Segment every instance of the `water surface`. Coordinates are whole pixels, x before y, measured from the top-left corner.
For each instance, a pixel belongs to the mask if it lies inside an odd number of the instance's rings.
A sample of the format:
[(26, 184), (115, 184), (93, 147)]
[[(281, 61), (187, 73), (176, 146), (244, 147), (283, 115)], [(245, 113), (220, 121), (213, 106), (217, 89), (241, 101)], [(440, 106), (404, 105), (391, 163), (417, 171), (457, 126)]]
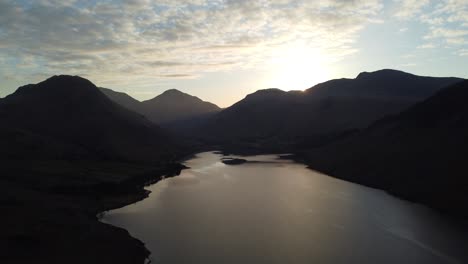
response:
[(427, 208), (388, 195), (384, 192), (333, 178), (308, 169), (302, 164), (280, 159), (275, 155), (242, 157), (255, 162), (232, 166), (220, 163), (221, 155), (209, 152), (200, 154), (184, 163), (192, 169), (184, 170), (180, 176), (163, 180), (147, 188), (152, 191), (149, 199), (109, 212), (104, 216), (103, 221), (126, 229), (135, 237), (143, 241), (152, 253), (151, 258), (152, 263), (207, 263), (253, 263), (257, 264), (286, 263), (308, 264), (313, 263), (425, 263), (468, 263), (468, 232), (466, 226), (455, 222)]

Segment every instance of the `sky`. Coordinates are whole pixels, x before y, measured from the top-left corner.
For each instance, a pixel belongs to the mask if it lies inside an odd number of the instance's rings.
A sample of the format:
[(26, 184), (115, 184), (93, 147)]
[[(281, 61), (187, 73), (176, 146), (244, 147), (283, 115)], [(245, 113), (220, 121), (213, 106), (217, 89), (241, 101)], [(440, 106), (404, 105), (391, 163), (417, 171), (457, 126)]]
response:
[(337, 78), (353, 78), (363, 71), (373, 71), (386, 68), (397, 69), (420, 75), (468, 77), (468, 0), (205, 0), (128, 0), (0, 0), (0, 98), (8, 95), (22, 85), (39, 82), (53, 75), (62, 74), (78, 75), (89, 79), (98, 86), (105, 87), (124, 92), (140, 100), (150, 99), (166, 90), (175, 88), (225, 107), (230, 105), (259, 89), (278, 88), (285, 90), (302, 90), (324, 81)]

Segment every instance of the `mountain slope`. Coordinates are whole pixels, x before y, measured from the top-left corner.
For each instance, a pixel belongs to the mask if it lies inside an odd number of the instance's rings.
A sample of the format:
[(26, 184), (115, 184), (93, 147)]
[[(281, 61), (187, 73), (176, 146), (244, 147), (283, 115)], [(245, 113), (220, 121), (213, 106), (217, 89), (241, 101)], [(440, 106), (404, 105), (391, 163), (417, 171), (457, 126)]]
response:
[(440, 89), (461, 80), (460, 78), (446, 77), (433, 77), (419, 76), (396, 70), (385, 69), (373, 72), (362, 72), (354, 79), (341, 79), (333, 80), (319, 84), (307, 90), (306, 93), (314, 97), (328, 97), (332, 96), (349, 97), (374, 98), (380, 98), (388, 100), (400, 100), (417, 101), (432, 95)]
[(455, 78), (445, 78), (423, 77), (392, 70), (383, 70), (371, 73), (362, 73), (355, 79), (346, 79), (332, 80), (315, 86), (303, 92), (298, 91), (286, 92), (276, 89), (261, 90), (249, 95), (241, 101), (217, 114), (202, 130), (202, 134), (206, 134), (226, 140), (239, 139), (251, 139), (261, 137), (280, 138), (286, 140), (321, 138), (325, 135), (338, 134), (344, 131), (364, 128), (385, 115), (398, 113), (413, 104), (430, 96), (436, 91), (449, 84), (462, 80)]
[(364, 131), (334, 144), (308, 152), (306, 156), (309, 164), (312, 168), (337, 177), (384, 189), (410, 199), (426, 203), (434, 207), (453, 212), (466, 213), (468, 198), (468, 179), (464, 173), (468, 151), (468, 91), (468, 81), (463, 81), (442, 90), (423, 102), (419, 103), (398, 115), (380, 120)]
[[(115, 159), (154, 162), (172, 155), (169, 149), (172, 145), (171, 140), (165, 132), (142, 116), (127, 109), (111, 101), (93, 84), (88, 80), (75, 76), (55, 76), (37, 84), (32, 84), (21, 87), (14, 93), (3, 99), (0, 105), (0, 122), (2, 126), (14, 131), (20, 131), (25, 135), (30, 135), (27, 140), (34, 138), (47, 142), (53, 142), (57, 146), (74, 146), (73, 150), (79, 150), (80, 155), (86, 152), (85, 156), (94, 158)], [(34, 151), (43, 149), (46, 154), (49, 144), (39, 144)], [(31, 153), (26, 148), (23, 154)], [(10, 142), (8, 138), (1, 138), (5, 141)]]
[(105, 88), (99, 88), (109, 99), (133, 111), (143, 115), (153, 122), (159, 124), (166, 124), (171, 123), (169, 127), (176, 126), (180, 126), (187, 122), (198, 122), (199, 118), (203, 119), (222, 110), (217, 106), (209, 102), (205, 102), (197, 97), (181, 92), (175, 89), (168, 90), (152, 99), (141, 102), (124, 93)]
[(218, 112), (220, 108), (214, 104), (203, 101), (197, 97), (186, 94), (175, 89), (171, 89), (152, 99), (142, 102), (143, 108), (143, 112), (151, 121), (158, 123), (164, 123), (182, 120), (204, 115), (211, 114)]
[(135, 99), (127, 94), (122, 92), (119, 92), (106, 88), (99, 87), (100, 91), (105, 94), (108, 98), (122, 106), (126, 108), (135, 112), (143, 114), (142, 113), (142, 106), (141, 102)]

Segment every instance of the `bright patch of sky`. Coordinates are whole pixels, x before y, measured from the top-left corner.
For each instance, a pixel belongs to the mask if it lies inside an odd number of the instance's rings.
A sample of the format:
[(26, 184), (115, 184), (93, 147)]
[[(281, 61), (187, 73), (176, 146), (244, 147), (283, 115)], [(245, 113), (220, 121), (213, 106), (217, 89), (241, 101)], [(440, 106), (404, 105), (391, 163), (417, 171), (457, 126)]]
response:
[(97, 1), (87, 0), (0, 0), (0, 96), (5, 96), (24, 84), (38, 82), (56, 74), (80, 75), (91, 80), (97, 85), (125, 92), (138, 99), (149, 99), (170, 88), (175, 88), (225, 107), (241, 99), (247, 94), (259, 89), (275, 87), (287, 90), (304, 89), (333, 78), (353, 78), (360, 72), (391, 68), (422, 75), (468, 77), (468, 0), (288, 0), (164, 0), (158, 1), (140, 0)]

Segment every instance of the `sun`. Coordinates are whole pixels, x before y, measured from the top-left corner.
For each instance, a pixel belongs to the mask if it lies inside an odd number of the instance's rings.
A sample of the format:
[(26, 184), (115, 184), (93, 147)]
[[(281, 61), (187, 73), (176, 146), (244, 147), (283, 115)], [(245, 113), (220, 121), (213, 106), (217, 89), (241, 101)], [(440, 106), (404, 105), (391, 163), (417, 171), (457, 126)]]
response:
[(327, 65), (326, 56), (317, 49), (311, 48), (304, 44), (293, 44), (281, 49), (272, 56), (271, 64), (272, 72), (268, 82), (270, 87), (276, 87), (285, 90), (303, 90), (309, 88), (318, 83), (326, 81), (330, 75)]

